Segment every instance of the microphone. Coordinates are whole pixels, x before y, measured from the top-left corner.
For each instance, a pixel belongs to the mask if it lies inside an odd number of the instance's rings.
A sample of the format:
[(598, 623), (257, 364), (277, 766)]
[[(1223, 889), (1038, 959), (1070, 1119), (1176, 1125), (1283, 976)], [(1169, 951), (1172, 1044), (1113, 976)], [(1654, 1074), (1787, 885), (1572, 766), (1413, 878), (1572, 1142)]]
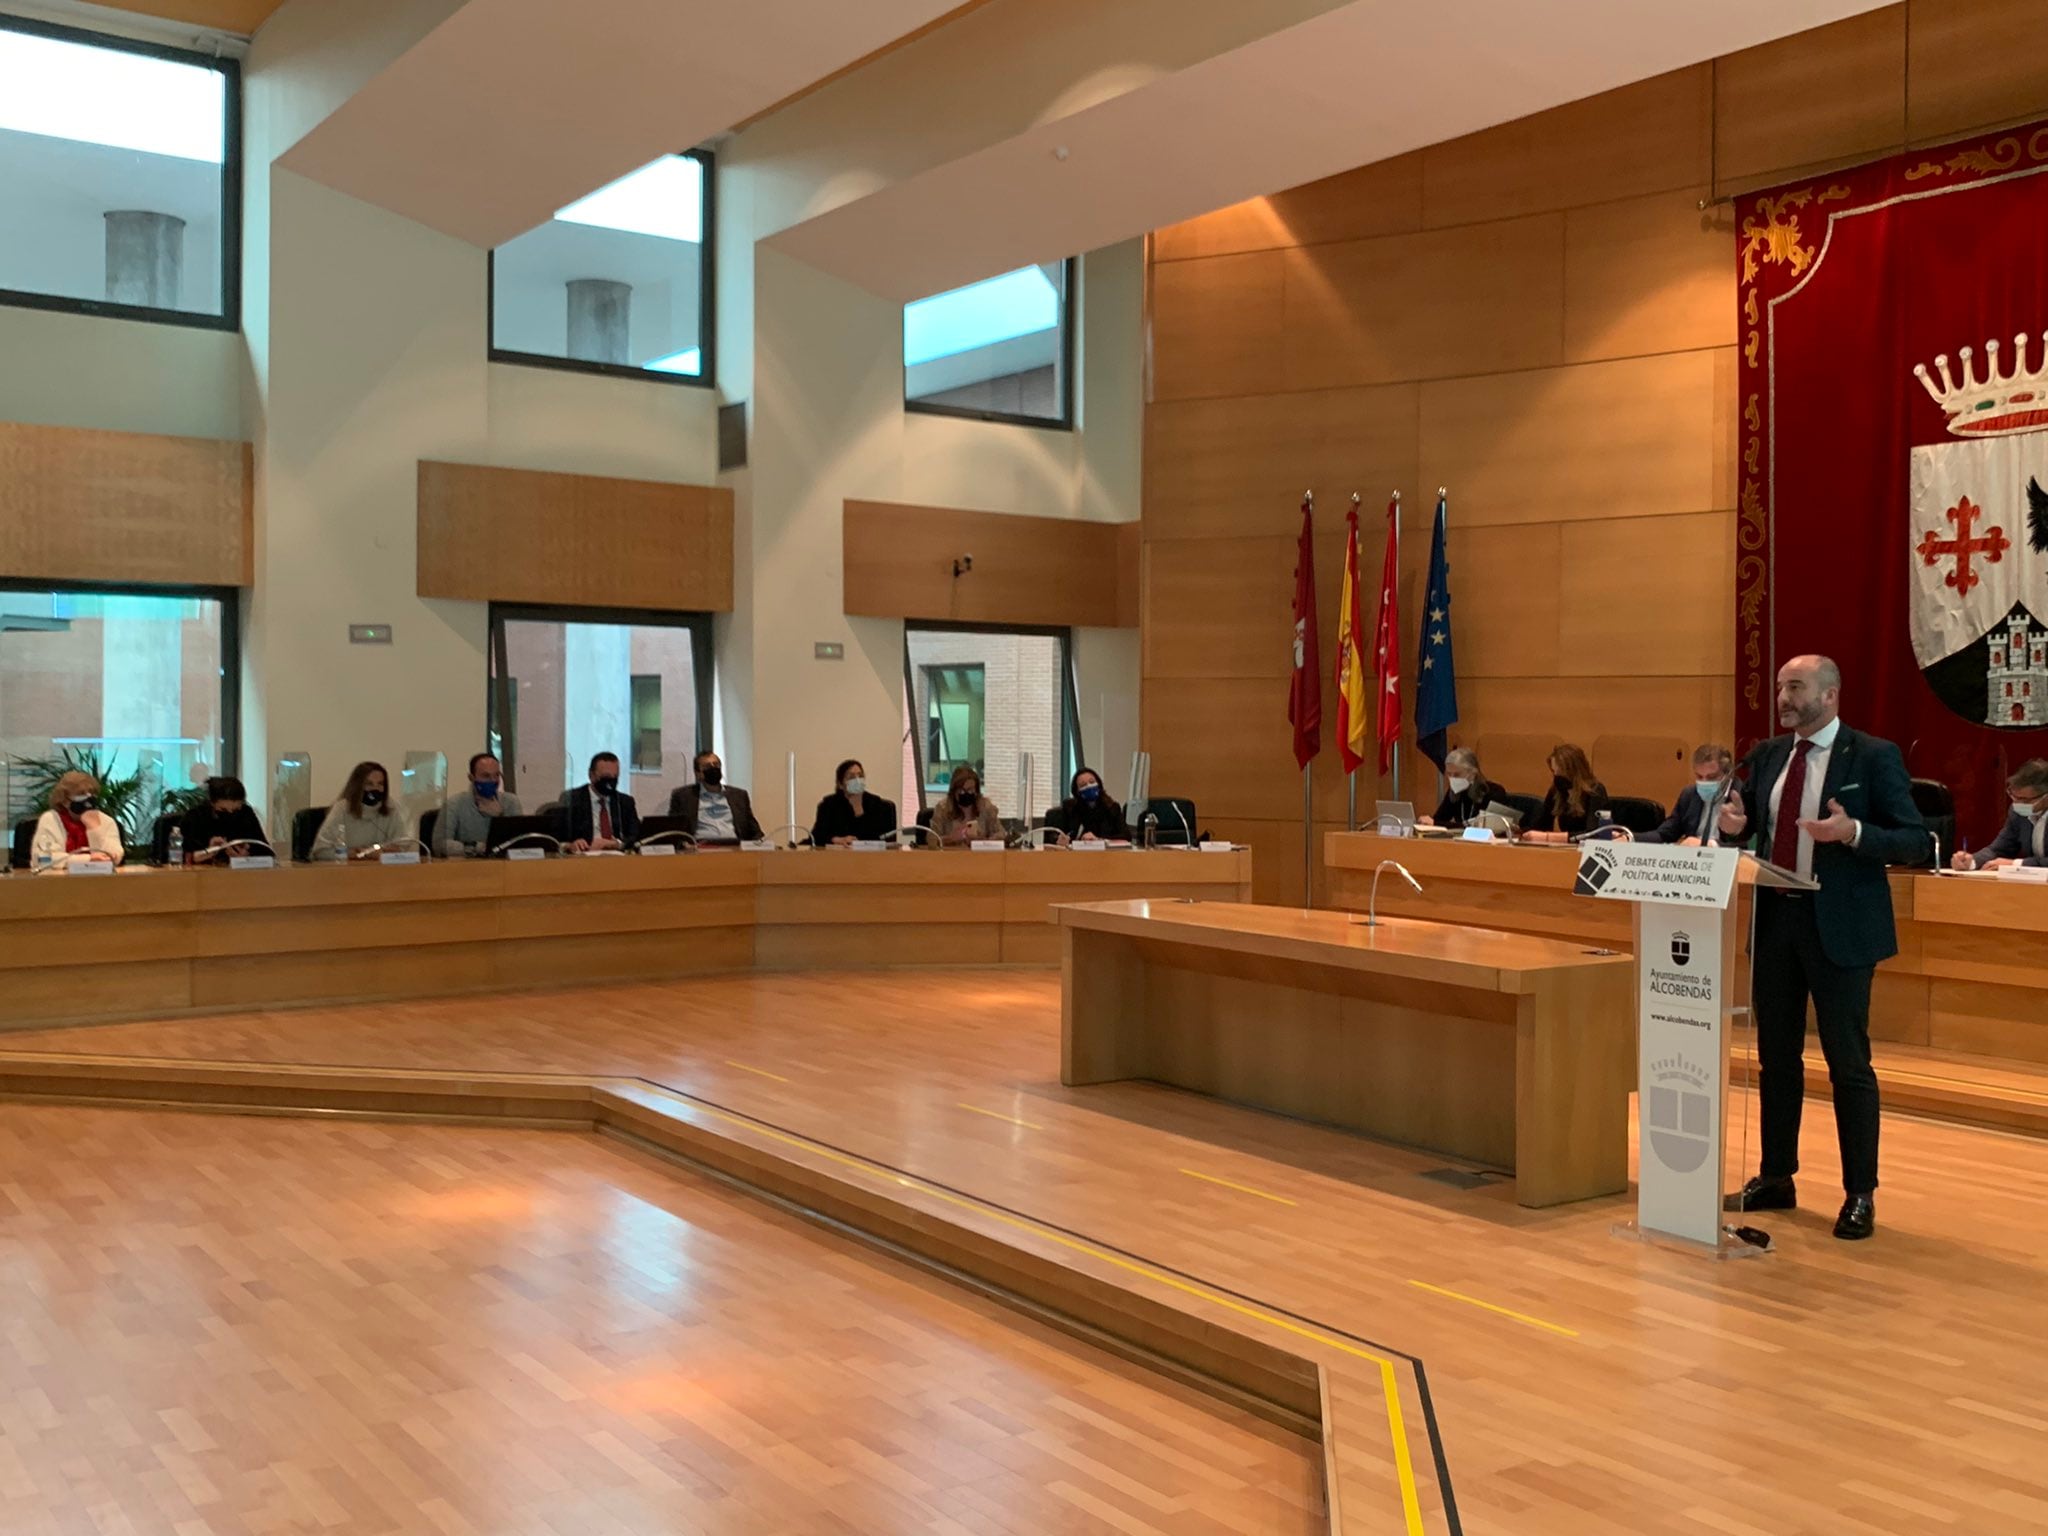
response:
[(1181, 808), (1181, 801), (1177, 796), (1168, 801), (1175, 811), (1182, 823), (1187, 846), (1191, 848), (1195, 846), (1195, 838), (1185, 813)]
[(780, 839), (784, 833), (793, 833), (797, 836), (791, 838), (786, 846), (791, 849), (801, 846), (815, 846), (810, 829), (802, 824), (792, 822), (776, 828), (769, 834), (767, 840), (772, 841)]
[(504, 857), (509, 849), (537, 840), (547, 843), (556, 854), (560, 854), (563, 847), (562, 841), (547, 833), (537, 831), (520, 834), (514, 837), (507, 839), (492, 851), (492, 856)]
[(929, 838), (936, 844), (943, 847), (943, 840), (928, 827), (912, 823), (900, 827), (895, 831), (885, 835), (880, 841), (894, 845), (900, 845), (904, 833), (917, 833)]
[(651, 844), (660, 843), (671, 840), (680, 840), (689, 844), (692, 852), (697, 848), (698, 840), (693, 835), (678, 829), (671, 829), (642, 838), (634, 846), (635, 853)]

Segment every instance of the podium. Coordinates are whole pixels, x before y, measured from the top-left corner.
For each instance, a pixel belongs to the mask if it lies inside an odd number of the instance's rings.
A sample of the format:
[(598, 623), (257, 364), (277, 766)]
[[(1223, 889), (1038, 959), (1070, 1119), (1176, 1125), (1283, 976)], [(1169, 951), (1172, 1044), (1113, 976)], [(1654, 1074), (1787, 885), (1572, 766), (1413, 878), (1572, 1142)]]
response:
[(1638, 1233), (1700, 1246), (1718, 1255), (1760, 1252), (1726, 1236), (1723, 1220), (1726, 1106), (1734, 978), (1743, 953), (1739, 905), (1734, 898), (1738, 887), (1815, 890), (1816, 883), (1736, 849), (1602, 841), (1583, 844), (1574, 889), (1579, 895), (1634, 904), (1638, 1085)]

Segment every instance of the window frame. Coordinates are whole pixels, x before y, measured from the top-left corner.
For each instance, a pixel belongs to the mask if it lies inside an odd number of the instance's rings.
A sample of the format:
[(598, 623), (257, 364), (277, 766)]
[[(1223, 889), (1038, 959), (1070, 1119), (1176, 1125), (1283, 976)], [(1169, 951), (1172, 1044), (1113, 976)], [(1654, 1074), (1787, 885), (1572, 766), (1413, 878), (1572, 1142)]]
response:
[(699, 325), (702, 367), (698, 376), (500, 348), (495, 340), (495, 247), (487, 252), (486, 353), (488, 362), (707, 389), (716, 388), (716, 237), (717, 226), (716, 153), (707, 147), (667, 152), (698, 161), (702, 169), (703, 196)]
[[(1078, 257), (1069, 257), (1064, 260), (1065, 280), (1061, 308), (1060, 369), (1066, 385), (1062, 392), (1061, 414), (1056, 417), (981, 409), (913, 400), (908, 394), (908, 364), (903, 367), (903, 409), (908, 414), (920, 414), (1068, 432), (1077, 430), (1079, 381), (1075, 366), (1077, 330), (1076, 319), (1081, 299), (1081, 264)], [(899, 360), (901, 352), (901, 323), (899, 318)]]
[[(497, 729), (504, 682), (518, 680), (509, 676), (506, 622), (539, 622), (647, 626), (687, 629), (691, 635), (692, 676), (696, 697), (694, 753), (711, 750), (714, 715), (715, 660), (712, 647), (715, 615), (709, 612), (515, 603), (495, 601), (488, 603), (485, 692), (486, 713), (483, 744), (478, 750), (490, 750)], [(516, 719), (512, 736), (498, 740), (507, 789), (518, 791)], [(621, 765), (631, 774), (632, 743), (626, 742)]]
[(223, 75), (225, 114), (221, 171), (220, 314), (210, 314), (0, 287), (0, 305), (56, 312), (231, 332), (241, 330), (242, 255), (243, 102), (240, 63), (233, 58), (9, 14), (0, 14), (0, 32), (13, 32), (213, 69)]
[(214, 601), (220, 608), (220, 688), (221, 761), (218, 774), (240, 777), (241, 588), (198, 585), (71, 581), (8, 577), (0, 579), (0, 594), (68, 594), (82, 596), (132, 596)]
[[(911, 703), (915, 700), (915, 669), (923, 665), (912, 658), (910, 636), (914, 633), (967, 633), (996, 635), (1053, 637), (1060, 641), (1059, 665), (1061, 681), (1061, 779), (1068, 781), (1087, 760), (1081, 729), (1073, 627), (942, 620), (908, 620), (904, 621), (903, 659), (904, 703), (911, 725), (910, 735), (920, 811), (929, 808), (926, 781), (927, 775), (922, 726)], [(1028, 806), (1019, 809), (1027, 830), (1034, 814)], [(1057, 800), (1067, 798), (1063, 788)]]

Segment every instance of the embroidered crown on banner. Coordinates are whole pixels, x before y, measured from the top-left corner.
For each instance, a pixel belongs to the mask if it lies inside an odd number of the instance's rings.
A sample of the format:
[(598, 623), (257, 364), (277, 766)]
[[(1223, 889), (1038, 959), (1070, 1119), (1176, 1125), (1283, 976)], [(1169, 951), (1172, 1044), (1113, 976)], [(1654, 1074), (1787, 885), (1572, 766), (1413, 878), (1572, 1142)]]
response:
[(1946, 354), (1934, 358), (1939, 384), (1923, 363), (1912, 370), (1934, 400), (1948, 415), (1947, 430), (1958, 437), (1982, 437), (2020, 433), (2048, 427), (2048, 334), (2044, 334), (2041, 367), (2028, 369), (2029, 334), (2015, 336), (2012, 371), (2001, 373), (1999, 340), (1989, 340), (1981, 377), (1975, 367), (1972, 347), (1960, 348), (1961, 379), (1953, 377)]

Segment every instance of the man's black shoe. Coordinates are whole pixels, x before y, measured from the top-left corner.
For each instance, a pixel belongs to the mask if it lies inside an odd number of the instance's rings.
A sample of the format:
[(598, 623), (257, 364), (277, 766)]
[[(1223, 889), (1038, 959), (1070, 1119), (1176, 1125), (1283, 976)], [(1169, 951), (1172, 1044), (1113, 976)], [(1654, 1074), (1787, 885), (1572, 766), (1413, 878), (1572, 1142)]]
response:
[(1787, 1210), (1795, 1208), (1797, 1203), (1795, 1182), (1790, 1176), (1768, 1177), (1759, 1175), (1750, 1179), (1740, 1191), (1724, 1198), (1724, 1210), (1731, 1211)]

